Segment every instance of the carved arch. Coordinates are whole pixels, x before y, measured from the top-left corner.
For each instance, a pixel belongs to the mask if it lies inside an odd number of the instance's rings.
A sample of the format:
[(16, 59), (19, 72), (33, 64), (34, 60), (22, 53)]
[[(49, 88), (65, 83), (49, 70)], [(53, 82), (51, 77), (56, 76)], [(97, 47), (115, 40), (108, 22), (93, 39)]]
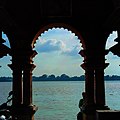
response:
[(35, 36), (33, 40), (31, 45), (33, 49), (34, 47), (34, 43), (35, 45), (36, 41), (40, 35), (41, 34), (45, 32), (46, 31), (48, 31), (48, 29), (57, 28), (62, 28), (67, 29), (67, 30), (72, 32), (73, 34), (74, 32), (76, 37), (77, 35), (80, 40), (81, 45), (82, 44), (83, 49), (85, 49), (86, 48), (85, 43), (80, 33), (80, 32), (70, 25), (63, 23), (52, 23), (54, 24), (49, 24), (43, 27), (41, 27), (37, 34)]

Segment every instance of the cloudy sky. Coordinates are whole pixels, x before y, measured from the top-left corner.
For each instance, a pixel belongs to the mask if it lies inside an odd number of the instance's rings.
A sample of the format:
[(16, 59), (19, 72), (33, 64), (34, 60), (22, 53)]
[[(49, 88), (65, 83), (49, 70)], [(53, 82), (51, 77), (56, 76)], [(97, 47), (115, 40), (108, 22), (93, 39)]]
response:
[(80, 76), (80, 74), (83, 74), (83, 72), (80, 67), (81, 62), (82, 64), (82, 60), (83, 58), (78, 54), (80, 50), (80, 45), (81, 45), (79, 40), (77, 36), (75, 36), (75, 34), (70, 32), (70, 31), (63, 29), (50, 29), (39, 37), (37, 42), (36, 45), (35, 49), (37, 50), (38, 54), (38, 56), (34, 59), (36, 64), (38, 65), (36, 69), (34, 70), (34, 74), (36, 74), (37, 75), (46, 73), (47, 74), (51, 74), (60, 75), (64, 73), (71, 76), (77, 75)]
[[(54, 29), (50, 29), (39, 36), (37, 41), (35, 45), (35, 49), (38, 53), (38, 54), (34, 59), (34, 63), (37, 66), (33, 72), (33, 75), (38, 76), (45, 74), (51, 75), (49, 74), (55, 74), (56, 76), (60, 75), (64, 73), (70, 76), (79, 76), (83, 74), (84, 74), (84, 72), (80, 66), (83, 62), (83, 58), (78, 54), (81, 49), (82, 49), (81, 46), (80, 41), (76, 35), (75, 37), (75, 34), (70, 31), (69, 31), (66, 29), (59, 29), (52, 28)], [(107, 74), (111, 75), (114, 74), (119, 75), (120, 72), (119, 61), (120, 58), (116, 56), (111, 53), (109, 53), (106, 57), (106, 62), (110, 62), (111, 63), (107, 69), (105, 71), (106, 76)], [(0, 76), (11, 76), (11, 70), (6, 65), (11, 63), (10, 60), (11, 58), (8, 56), (6, 56), (1, 59), (0, 60), (0, 65), (2, 66), (0, 69)], [(106, 49), (108, 49), (115, 44), (114, 40), (117, 36), (117, 32), (113, 32), (109, 37), (107, 41)], [(8, 39), (7, 41), (7, 36), (4, 34), (2, 34), (2, 36), (6, 41), (5, 45), (9, 46)]]

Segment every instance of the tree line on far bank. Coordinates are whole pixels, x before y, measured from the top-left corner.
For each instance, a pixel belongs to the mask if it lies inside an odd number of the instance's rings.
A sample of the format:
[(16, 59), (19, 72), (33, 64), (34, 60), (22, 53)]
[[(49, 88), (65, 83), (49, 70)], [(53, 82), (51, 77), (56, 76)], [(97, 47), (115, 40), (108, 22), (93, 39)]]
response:
[[(83, 75), (79, 76), (75, 76), (71, 77), (65, 74), (59, 75), (61, 76), (55, 76), (54, 74), (50, 75), (44, 74), (40, 76), (39, 77), (35, 76), (32, 77), (32, 80), (35, 81), (84, 81), (85, 80), (85, 76)], [(103, 77), (105, 78), (104, 79), (107, 81), (113, 81), (120, 80), (120, 76), (116, 75), (111, 75), (113, 76), (107, 75)], [(12, 77), (0, 77), (0, 82), (8, 82), (12, 81)]]

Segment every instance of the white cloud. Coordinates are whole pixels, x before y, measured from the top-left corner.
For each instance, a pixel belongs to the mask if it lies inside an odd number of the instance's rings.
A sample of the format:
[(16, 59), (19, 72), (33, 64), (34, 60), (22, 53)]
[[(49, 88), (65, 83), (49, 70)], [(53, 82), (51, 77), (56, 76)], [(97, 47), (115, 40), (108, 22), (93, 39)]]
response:
[(106, 59), (107, 61), (112, 60), (116, 60), (116, 59), (120, 60), (120, 57), (116, 56), (118, 55), (115, 55), (111, 52), (108, 53), (110, 54), (106, 55)]
[(63, 51), (61, 50), (66, 48), (66, 46), (63, 41), (57, 41), (56, 39), (53, 39), (49, 40), (39, 40), (36, 45), (36, 49), (39, 53), (42, 52), (46, 53), (60, 51)]
[(78, 45), (77, 45), (71, 49), (67, 49), (64, 51), (62, 51), (62, 54), (69, 56), (76, 56), (76, 57), (80, 55), (78, 54), (80, 50), (80, 46)]
[(80, 45), (76, 45), (71, 47), (69, 45), (67, 46), (64, 41), (54, 39), (48, 40), (46, 40), (39, 38), (39, 40), (36, 45), (36, 49), (38, 53), (42, 53), (40, 52), (44, 53), (55, 52), (59, 52), (59, 54), (70, 56), (73, 56), (71, 57), (76, 56), (80, 56), (78, 54), (80, 50)]

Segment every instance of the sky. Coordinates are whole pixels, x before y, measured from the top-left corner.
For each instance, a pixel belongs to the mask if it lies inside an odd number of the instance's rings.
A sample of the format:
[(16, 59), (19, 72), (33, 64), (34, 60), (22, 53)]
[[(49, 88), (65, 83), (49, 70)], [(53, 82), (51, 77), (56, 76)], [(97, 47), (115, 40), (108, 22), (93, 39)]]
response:
[[(81, 49), (81, 45), (80, 41), (77, 36), (73, 33), (72, 32), (62, 28), (54, 28), (47, 31), (46, 31), (39, 36), (35, 45), (35, 48), (34, 48), (38, 53), (34, 59), (34, 63), (36, 66), (36, 67), (33, 71), (33, 75), (36, 76), (40, 76), (44, 74), (50, 75), (53, 74), (56, 76), (60, 76), (62, 74), (66, 74), (70, 76), (80, 76), (84, 74), (84, 70), (79, 66), (83, 63), (83, 58), (78, 54)], [(110, 52), (106, 57), (106, 62), (111, 64), (105, 70), (105, 75), (119, 75), (120, 71), (119, 62), (120, 58)], [(7, 65), (7, 64), (11, 64), (11, 57), (8, 55), (0, 59), (0, 65), (2, 66), (0, 69), (0, 76), (12, 76), (12, 72), (8, 66)], [(106, 45), (106, 49), (108, 49), (115, 44), (114, 40), (117, 36), (117, 32), (114, 31), (108, 38)], [(9, 48), (10, 47), (7, 36), (3, 33), (2, 34), (2, 38), (6, 40), (5, 46), (6, 44)]]

